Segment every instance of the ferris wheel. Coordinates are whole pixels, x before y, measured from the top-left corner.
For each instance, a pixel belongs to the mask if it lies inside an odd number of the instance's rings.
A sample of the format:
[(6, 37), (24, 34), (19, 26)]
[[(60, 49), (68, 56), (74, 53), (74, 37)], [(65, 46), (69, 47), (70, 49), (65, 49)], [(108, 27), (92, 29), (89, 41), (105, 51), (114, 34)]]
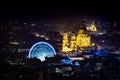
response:
[(49, 57), (47, 58), (54, 57), (56, 54), (56, 52), (52, 45), (48, 44), (50, 43), (44, 42), (38, 42), (34, 44), (30, 49), (28, 56), (28, 58), (37, 58), (41, 60), (41, 61), (45, 61), (45, 57)]

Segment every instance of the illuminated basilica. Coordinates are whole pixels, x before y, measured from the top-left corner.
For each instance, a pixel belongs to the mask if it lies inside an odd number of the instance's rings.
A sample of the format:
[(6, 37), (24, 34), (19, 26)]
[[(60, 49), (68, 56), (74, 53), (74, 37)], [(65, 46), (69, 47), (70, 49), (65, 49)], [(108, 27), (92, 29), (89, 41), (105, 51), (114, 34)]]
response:
[(82, 26), (78, 32), (77, 34), (73, 33), (69, 36), (67, 35), (70, 35), (66, 32), (64, 32), (63, 37), (62, 48), (62, 52), (67, 52), (81, 50), (85, 50), (87, 48), (91, 46), (91, 37), (89, 33), (89, 30), (93, 31), (97, 31), (96, 26), (95, 28), (94, 24), (93, 24), (89, 27)]

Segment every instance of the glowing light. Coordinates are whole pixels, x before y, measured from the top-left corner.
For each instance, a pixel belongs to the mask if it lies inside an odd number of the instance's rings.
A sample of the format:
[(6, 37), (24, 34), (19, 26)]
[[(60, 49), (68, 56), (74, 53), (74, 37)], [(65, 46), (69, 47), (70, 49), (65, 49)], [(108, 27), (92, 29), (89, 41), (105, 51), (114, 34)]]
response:
[(43, 35), (42, 35), (38, 35), (42, 38), (46, 37)]
[(63, 64), (72, 64), (72, 60), (66, 59), (64, 59), (60, 62)]
[(96, 43), (92, 43), (92, 46), (96, 45), (94, 44)]
[(91, 26), (87, 27), (87, 30), (93, 31), (97, 31), (97, 29), (95, 25), (94, 20), (92, 25), (91, 23)]
[(75, 63), (76, 66), (79, 66), (80, 64), (77, 60)]
[(80, 61), (84, 60), (84, 57), (72, 57), (69, 59), (74, 60), (80, 60)]
[(110, 52), (106, 49), (102, 49), (98, 50), (95, 50), (91, 52), (95, 55), (102, 56), (107, 56), (109, 53)]
[(40, 36), (39, 33), (35, 33), (35, 36), (38, 37)]
[(34, 44), (31, 48), (29, 52), (28, 58), (29, 57), (30, 58), (34, 58), (35, 57), (41, 60), (41, 61), (45, 61), (45, 57), (51, 58), (49, 57), (55, 57), (53, 56), (57, 54), (56, 53), (55, 49), (52, 47), (53, 46), (46, 42), (38, 42)]
[(15, 41), (11, 42), (13, 41), (9, 42), (9, 44), (18, 45), (19, 45), (19, 43)]
[(49, 40), (49, 38), (47, 37), (45, 37), (45, 40)]
[(91, 37), (85, 27), (83, 28), (82, 28), (79, 30), (77, 35), (76, 36), (73, 32), (71, 36), (70, 34), (71, 38), (71, 39), (68, 38), (68, 34), (66, 31), (63, 35), (63, 39), (62, 46), (62, 52), (68, 52), (80, 50), (83, 50), (87, 47), (91, 46)]

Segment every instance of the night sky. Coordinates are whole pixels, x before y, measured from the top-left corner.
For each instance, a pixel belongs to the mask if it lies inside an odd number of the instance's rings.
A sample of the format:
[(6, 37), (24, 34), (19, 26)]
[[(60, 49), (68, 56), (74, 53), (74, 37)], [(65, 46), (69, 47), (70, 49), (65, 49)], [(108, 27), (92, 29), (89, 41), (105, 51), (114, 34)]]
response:
[(47, 19), (49, 17), (53, 17), (57, 18), (58, 17), (73, 16), (88, 15), (103, 16), (107, 18), (107, 19), (114, 20), (118, 20), (118, 22), (120, 17), (119, 6), (120, 8), (119, 4), (116, 3), (118, 2), (106, 1), (108, 2), (101, 1), (95, 0), (97, 1), (89, 1), (91, 0), (87, 1), (83, 0), (84, 1), (76, 1), (78, 2), (72, 1), (66, 1), (59, 0), (55, 1), (38, 1), (40, 2), (32, 1), (34, 2), (30, 1), (25, 1), (27, 2), (23, 1), (19, 2), (20, 1), (1, 2), (0, 5), (1, 3), (0, 8), (0, 21), (5, 21), (11, 18), (19, 18), (23, 19), (31, 17), (30, 18), (38, 19), (42, 18)]

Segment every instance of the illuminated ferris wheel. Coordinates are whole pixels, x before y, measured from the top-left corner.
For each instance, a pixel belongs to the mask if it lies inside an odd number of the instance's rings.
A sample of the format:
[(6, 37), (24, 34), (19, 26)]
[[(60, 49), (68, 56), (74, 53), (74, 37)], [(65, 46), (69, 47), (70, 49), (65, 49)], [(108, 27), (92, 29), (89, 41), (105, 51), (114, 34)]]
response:
[(48, 44), (50, 43), (44, 42), (38, 42), (34, 44), (30, 49), (28, 56), (28, 58), (35, 58), (35, 57), (41, 60), (41, 61), (45, 61), (45, 57), (49, 57), (47, 58), (54, 57), (56, 54), (56, 52), (52, 45)]

